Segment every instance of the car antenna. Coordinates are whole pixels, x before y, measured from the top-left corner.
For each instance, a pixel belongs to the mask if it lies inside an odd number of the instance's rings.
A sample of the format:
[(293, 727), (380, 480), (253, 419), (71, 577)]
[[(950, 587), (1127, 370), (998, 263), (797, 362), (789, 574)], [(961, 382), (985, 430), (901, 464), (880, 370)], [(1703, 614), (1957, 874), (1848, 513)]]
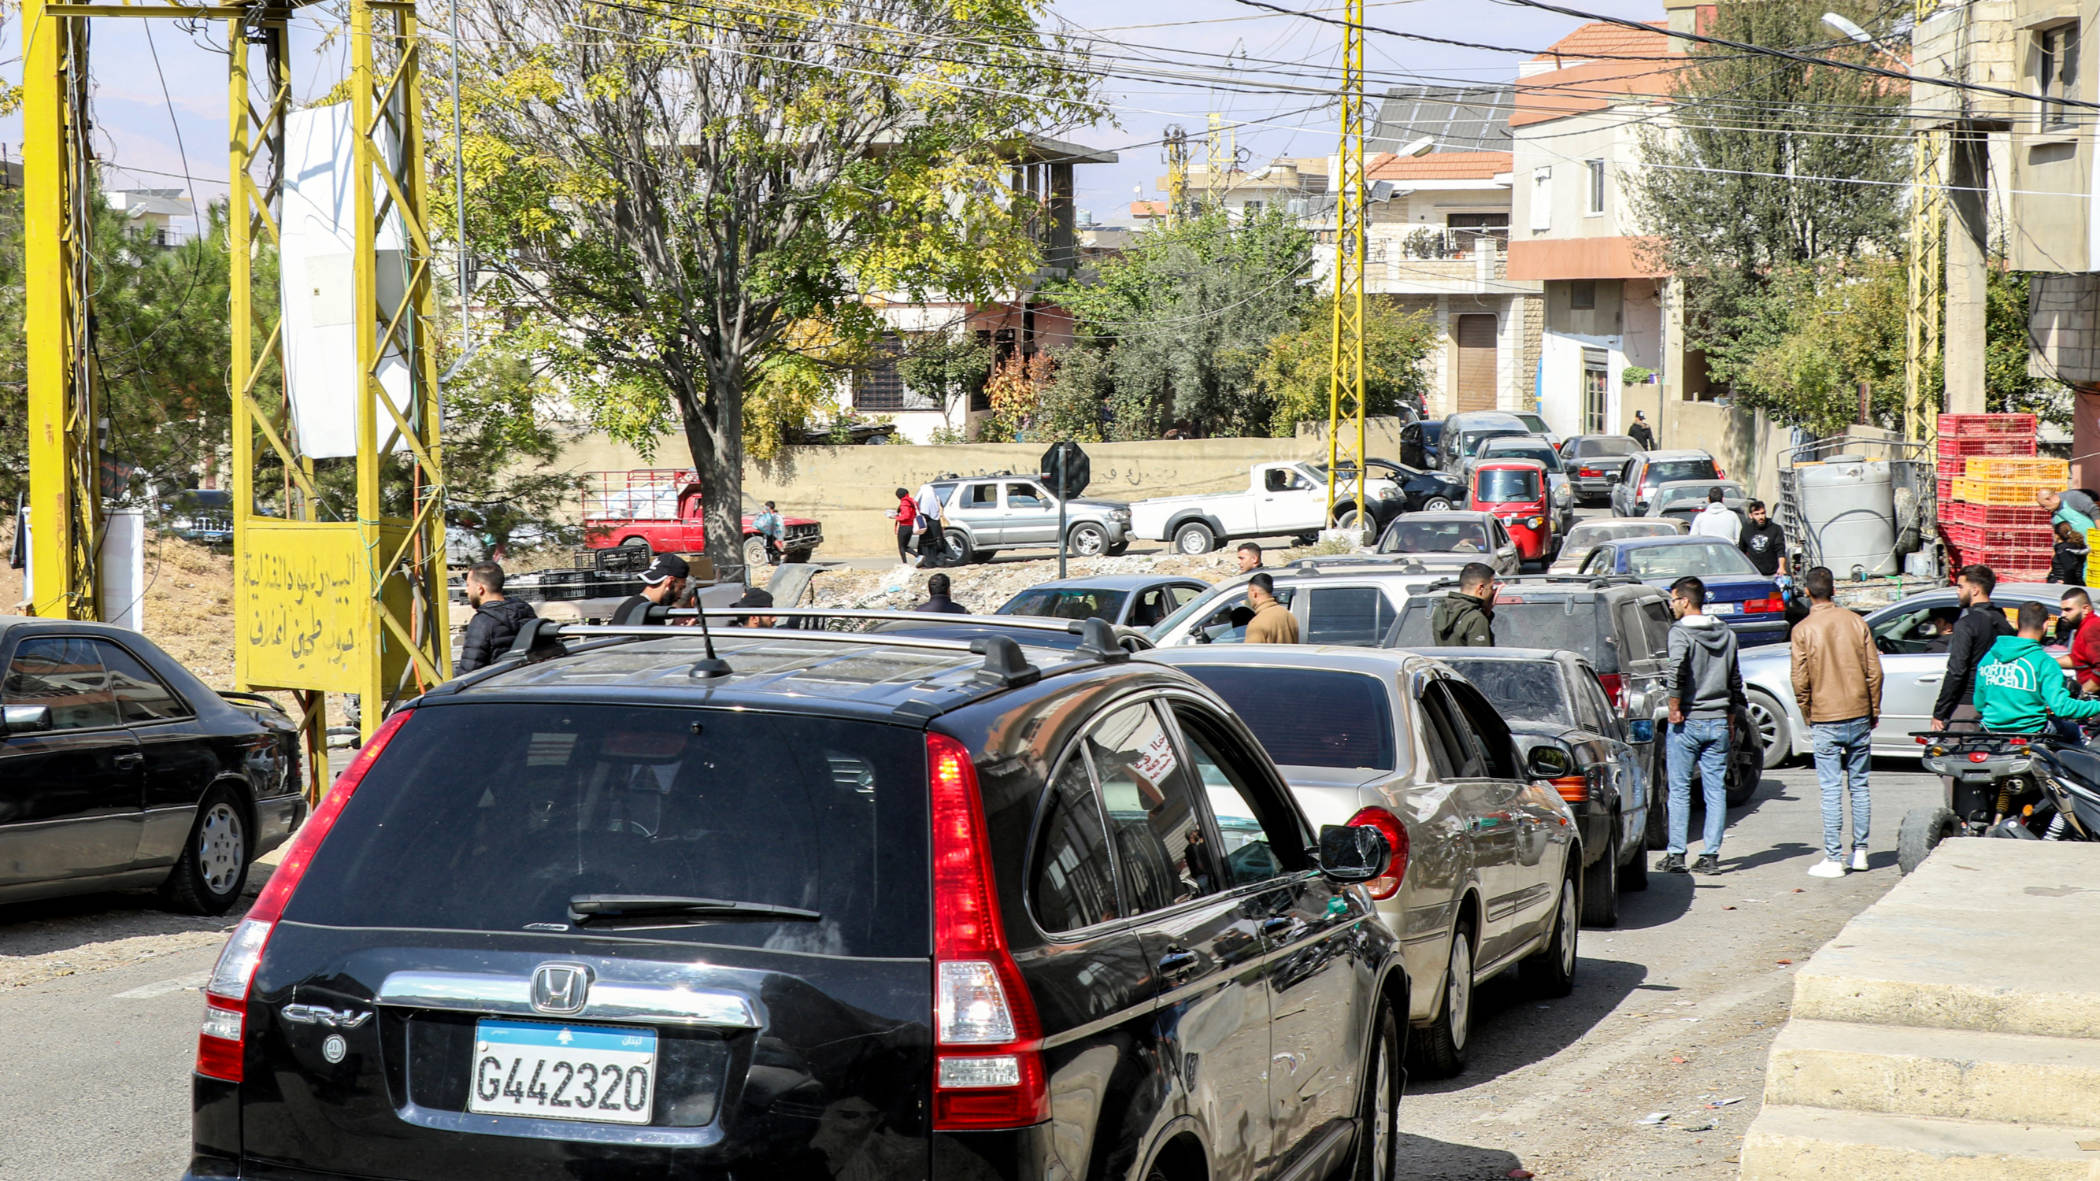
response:
[(693, 665), (688, 675), (695, 679), (725, 676), (734, 672), (729, 664), (718, 657), (713, 644), (705, 610), (701, 605), (697, 590), (694, 596), (694, 611), (703, 639), (705, 657)]

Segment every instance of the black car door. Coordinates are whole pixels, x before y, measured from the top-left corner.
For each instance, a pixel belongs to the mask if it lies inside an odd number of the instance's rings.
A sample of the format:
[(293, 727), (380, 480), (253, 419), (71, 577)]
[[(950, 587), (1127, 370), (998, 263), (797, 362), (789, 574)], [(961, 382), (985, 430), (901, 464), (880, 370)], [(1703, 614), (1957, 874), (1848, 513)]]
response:
[(1197, 799), (1197, 783), (1156, 704), (1138, 700), (1111, 711), (1084, 739), (1112, 831), (1122, 895), (1133, 914), (1156, 987), (1155, 1019), (1169, 1104), (1195, 1119), (1204, 1128), (1219, 1181), (1238, 1181), (1267, 1175), (1272, 1148), (1266, 1077), (1271, 1046), (1260, 909), (1242, 893), (1226, 890), (1214, 834)]
[(113, 873), (129, 866), (138, 844), (141, 812), (142, 756), (129, 732), (120, 725), (107, 674), (91, 641), (83, 637), (29, 636), (17, 641), (0, 682), (0, 704), (49, 707), (52, 729), (0, 735), (0, 885), (18, 885)]
[(1240, 896), (1256, 915), (1268, 962), (1266, 975), (1270, 1021), (1268, 1094), (1279, 1173), (1288, 1170), (1304, 1155), (1337, 1149), (1356, 1109), (1376, 966), (1361, 928), (1371, 909), (1362, 891), (1337, 886), (1318, 873), (1305, 853), (1313, 838), (1288, 800), (1288, 789), (1207, 705), (1177, 700), (1172, 708), (1219, 837), (1219, 871), (1227, 889)]
[[(142, 864), (173, 864), (192, 827), (199, 801), (218, 773), (220, 763), (212, 738), (193, 711), (143, 660), (117, 641), (99, 638), (92, 641), (108, 676), (120, 723), (129, 729), (143, 756), (141, 830), (135, 859)], [(231, 744), (237, 740), (226, 735), (217, 740)]]

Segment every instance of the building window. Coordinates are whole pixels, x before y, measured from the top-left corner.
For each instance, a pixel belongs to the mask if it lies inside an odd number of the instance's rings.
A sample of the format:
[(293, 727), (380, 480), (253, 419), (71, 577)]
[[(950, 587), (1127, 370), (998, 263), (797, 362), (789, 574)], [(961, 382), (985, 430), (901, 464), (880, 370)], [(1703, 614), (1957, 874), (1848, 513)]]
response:
[(1534, 170), (1532, 181), (1529, 225), (1532, 232), (1543, 232), (1551, 229), (1552, 169), (1548, 167)]
[(1583, 398), (1582, 413), (1585, 433), (1594, 434), (1608, 433), (1608, 358), (1603, 350), (1585, 349), (1583, 353)]
[(885, 334), (876, 360), (867, 368), (855, 371), (853, 378), (853, 405), (855, 410), (872, 411), (899, 411), (905, 409), (905, 388), (897, 364), (897, 358), (901, 349), (901, 340), (895, 334)]
[(1492, 238), (1499, 243), (1506, 244), (1509, 236), (1509, 214), (1505, 212), (1491, 213), (1455, 213), (1447, 215), (1447, 236), (1456, 254), (1461, 257), (1469, 257), (1482, 238)]
[(2072, 126), (2072, 118), (2066, 102), (2076, 98), (2080, 34), (2077, 24), (2065, 24), (2038, 31), (2035, 35), (2037, 56), (2036, 73), (2037, 89), (2042, 97), (2040, 106), (2041, 126), (2045, 129), (2066, 128)]
[(1593, 310), (1596, 305), (1596, 282), (1592, 280), (1583, 280), (1570, 283), (1569, 307), (1573, 310)]
[(1587, 214), (1592, 215), (1600, 215), (1604, 212), (1605, 200), (1605, 161), (1601, 159), (1591, 159), (1586, 162), (1587, 172)]

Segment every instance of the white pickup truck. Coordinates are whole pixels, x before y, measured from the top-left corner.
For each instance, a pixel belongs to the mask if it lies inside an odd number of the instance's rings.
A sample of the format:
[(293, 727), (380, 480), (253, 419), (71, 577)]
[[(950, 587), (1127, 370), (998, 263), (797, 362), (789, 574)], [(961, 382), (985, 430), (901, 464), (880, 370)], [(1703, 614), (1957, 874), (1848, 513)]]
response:
[[(1304, 462), (1272, 462), (1252, 465), (1248, 487), (1245, 491), (1204, 493), (1143, 500), (1130, 504), (1132, 537), (1171, 542), (1177, 551), (1188, 554), (1204, 554), (1228, 539), (1315, 533), (1327, 526), (1327, 492), (1323, 470)], [(1337, 525), (1346, 529), (1359, 523), (1360, 513), (1352, 494), (1336, 502)], [(1392, 480), (1369, 479), (1365, 495), (1381, 499), (1397, 498), (1400, 492)]]

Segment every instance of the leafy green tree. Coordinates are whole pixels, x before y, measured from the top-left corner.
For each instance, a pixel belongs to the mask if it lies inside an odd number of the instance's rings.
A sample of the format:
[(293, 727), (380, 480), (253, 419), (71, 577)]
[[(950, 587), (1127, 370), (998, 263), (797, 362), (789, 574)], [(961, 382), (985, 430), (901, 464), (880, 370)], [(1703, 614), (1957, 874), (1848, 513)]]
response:
[[(1291, 437), (1301, 422), (1327, 422), (1330, 410), (1332, 324), (1326, 309), (1315, 304), (1299, 326), (1272, 339), (1256, 371), (1256, 389), (1272, 406), (1266, 429), (1274, 437)], [(1402, 405), (1419, 406), (1429, 386), (1423, 366), (1436, 342), (1435, 326), (1428, 311), (1402, 312), (1386, 301), (1374, 299), (1367, 302), (1365, 321), (1365, 405), (1367, 416), (1394, 416)]]
[(945, 428), (960, 430), (967, 417), (970, 397), (984, 386), (992, 371), (993, 349), (967, 332), (941, 332), (919, 334), (905, 342), (896, 363), (902, 380), (911, 391), (934, 399), (941, 411)]
[(1185, 422), (1203, 435), (1263, 434), (1270, 428), (1271, 406), (1256, 394), (1256, 372), (1273, 337), (1299, 327), (1303, 310), (1313, 298), (1305, 284), (1313, 272), (1313, 237), (1277, 210), (1236, 223), (1216, 209), (1180, 224), (1148, 230), (1119, 256), (1101, 264), (1096, 282), (1063, 284), (1053, 295), (1074, 314), (1079, 343), (1105, 350), (1110, 374), (1110, 433), (1115, 439), (1156, 438), (1172, 423)]
[[(1746, 385), (1753, 405), (1763, 388), (1745, 377), (1758, 356), (1731, 343), (1771, 333), (1754, 320), (1784, 307), (1767, 295), (1794, 268), (1899, 253), (1903, 195), (1909, 167), (1907, 89), (1858, 71), (1815, 66), (1699, 45), (1678, 75), (1675, 109), (1643, 134), (1642, 167), (1631, 171), (1631, 205), (1653, 242), (1649, 254), (1683, 284), (1687, 343), (1707, 353), (1711, 376), (1720, 383)], [(1860, 0), (1720, 0), (1710, 30), (1717, 38), (1788, 48), (1830, 41), (1822, 16), (1831, 9), (1874, 28), (1879, 10)], [(1864, 60), (1872, 49), (1843, 46), (1827, 55)]]
[(555, 466), (572, 433), (551, 410), (555, 400), (548, 382), (527, 357), (499, 342), (476, 353), (445, 389), (444, 456), (448, 522), (477, 536), (483, 558), (508, 552), (514, 544), (573, 544), (576, 530), (555, 523), (579, 495), (578, 474)]
[(1046, 0), (790, 0), (706, 6), (663, 0), (608, 5), (576, 0), (467, 0), (462, 6), (466, 181), (474, 213), (468, 238), (497, 279), (487, 295), (527, 314), (535, 348), (599, 427), (635, 443), (678, 431), (706, 488), (709, 549), (738, 553), (746, 396), (767, 360), (788, 349), (795, 324), (819, 319), (847, 338), (872, 339), (881, 328), (870, 297), (984, 299), (1011, 288), (1037, 268), (1039, 205), (1012, 188), (1012, 160), (1030, 130), (1092, 121), (1096, 76), (1036, 27)]

